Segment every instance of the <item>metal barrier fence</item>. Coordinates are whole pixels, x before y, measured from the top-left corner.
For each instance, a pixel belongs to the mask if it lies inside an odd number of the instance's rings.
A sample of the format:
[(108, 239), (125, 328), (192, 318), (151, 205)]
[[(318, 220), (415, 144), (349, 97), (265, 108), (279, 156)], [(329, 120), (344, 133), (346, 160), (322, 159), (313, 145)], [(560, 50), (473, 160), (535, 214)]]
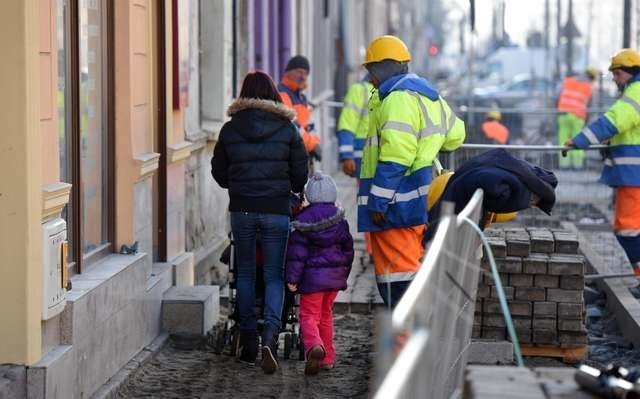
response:
[[(474, 315), (477, 285), (480, 272), (480, 238), (474, 229), (465, 221), (465, 217), (477, 223), (481, 213), (482, 191), (478, 189), (468, 204), (458, 216), (450, 214), (441, 220), (434, 238), (430, 244), (425, 258), (416, 276), (392, 314), (390, 326), (381, 326), (382, 330), (390, 328), (390, 332), (381, 332), (381, 346), (379, 355), (382, 359), (391, 357), (394, 361), (383, 379), (374, 397), (379, 399), (408, 398), (449, 398), (462, 388), (463, 376), (466, 365)], [(406, 339), (396, 356), (397, 344)]]

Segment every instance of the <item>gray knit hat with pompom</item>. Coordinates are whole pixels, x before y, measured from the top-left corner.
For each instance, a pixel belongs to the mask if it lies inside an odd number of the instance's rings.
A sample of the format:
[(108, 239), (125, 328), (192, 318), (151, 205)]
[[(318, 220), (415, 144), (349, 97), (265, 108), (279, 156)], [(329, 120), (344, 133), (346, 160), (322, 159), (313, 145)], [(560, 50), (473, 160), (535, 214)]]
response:
[(337, 199), (337, 187), (335, 182), (330, 175), (327, 175), (317, 170), (308, 180), (305, 190), (305, 196), (309, 203), (335, 203)]

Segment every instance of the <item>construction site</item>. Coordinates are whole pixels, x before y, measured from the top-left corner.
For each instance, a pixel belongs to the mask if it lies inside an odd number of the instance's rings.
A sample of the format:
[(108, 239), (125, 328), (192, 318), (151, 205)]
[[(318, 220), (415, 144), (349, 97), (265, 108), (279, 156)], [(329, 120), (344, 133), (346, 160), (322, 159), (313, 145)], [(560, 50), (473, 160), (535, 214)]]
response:
[(0, 141), (0, 278), (9, 287), (0, 294), (0, 398), (361, 398), (570, 399), (640, 397), (640, 24), (640, 0), (482, 0), (223, 0), (28, 0), (0, 5), (0, 23), (10, 29), (0, 46), (11, 60), (0, 76), (12, 99), (0, 102), (0, 117), (9, 132)]

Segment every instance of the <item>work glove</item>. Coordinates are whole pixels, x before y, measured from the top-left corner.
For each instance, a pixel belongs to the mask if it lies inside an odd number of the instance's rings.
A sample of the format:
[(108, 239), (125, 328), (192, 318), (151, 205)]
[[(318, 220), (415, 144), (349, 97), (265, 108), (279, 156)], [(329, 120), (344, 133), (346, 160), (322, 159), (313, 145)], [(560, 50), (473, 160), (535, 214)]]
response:
[(378, 226), (382, 226), (385, 223), (386, 219), (384, 213), (375, 211), (370, 211), (370, 215), (373, 223)]
[(343, 162), (342, 168), (344, 173), (349, 176), (353, 176), (355, 172), (356, 166), (355, 160), (353, 159), (344, 159)]
[[(570, 139), (564, 143), (565, 148), (566, 147), (570, 147), (571, 150), (572, 149), (576, 148), (574, 142)], [(569, 149), (563, 149), (561, 153), (562, 155), (562, 157), (566, 157), (569, 150)]]

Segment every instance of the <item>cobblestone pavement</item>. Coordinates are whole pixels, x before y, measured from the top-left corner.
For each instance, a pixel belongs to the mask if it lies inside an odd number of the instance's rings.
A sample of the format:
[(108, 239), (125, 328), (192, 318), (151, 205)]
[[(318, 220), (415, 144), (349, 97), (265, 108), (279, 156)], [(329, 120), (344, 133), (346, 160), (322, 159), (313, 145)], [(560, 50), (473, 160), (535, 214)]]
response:
[(370, 315), (337, 315), (335, 327), (336, 333), (335, 340), (338, 357), (335, 369), (328, 371), (324, 371), (316, 376), (304, 377), (304, 361), (280, 359), (280, 369), (273, 375), (265, 375), (259, 366), (246, 365), (227, 355), (217, 355), (205, 348), (186, 350), (177, 349), (170, 339), (151, 361), (136, 371), (129, 382), (117, 394), (117, 398), (321, 398), (364, 398), (369, 396), (369, 387), (372, 364), (374, 317)]

